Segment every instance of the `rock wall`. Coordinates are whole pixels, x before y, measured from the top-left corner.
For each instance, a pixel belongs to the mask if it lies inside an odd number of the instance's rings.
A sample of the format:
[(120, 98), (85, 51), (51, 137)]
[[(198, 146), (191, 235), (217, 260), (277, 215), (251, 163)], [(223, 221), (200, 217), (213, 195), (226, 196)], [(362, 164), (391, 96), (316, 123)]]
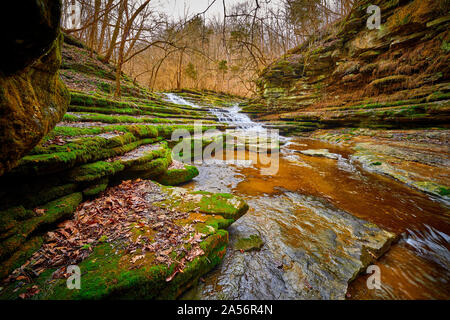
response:
[[(260, 97), (246, 106), (244, 110), (263, 120), (277, 120), (305, 122), (299, 131), (306, 131), (320, 127), (386, 125), (393, 127), (433, 125), (448, 123), (449, 117), (449, 64), (450, 52), (449, 41), (450, 3), (444, 0), (359, 0), (355, 5), (349, 16), (315, 35), (298, 47), (292, 50), (263, 70), (258, 81)], [(381, 29), (369, 30), (366, 23), (371, 14), (366, 12), (369, 5), (378, 5), (381, 10)]]
[(67, 109), (70, 99), (69, 92), (59, 78), (59, 70), (61, 63), (61, 47), (62, 39), (59, 26), (61, 14), (61, 2), (48, 0), (36, 1), (29, 0), (14, 4), (8, 4), (8, 8), (2, 8), (0, 16), (0, 29), (2, 33), (2, 41), (4, 45), (3, 59), (0, 63), (0, 176), (17, 165), (19, 159), (34, 147), (61, 119)]

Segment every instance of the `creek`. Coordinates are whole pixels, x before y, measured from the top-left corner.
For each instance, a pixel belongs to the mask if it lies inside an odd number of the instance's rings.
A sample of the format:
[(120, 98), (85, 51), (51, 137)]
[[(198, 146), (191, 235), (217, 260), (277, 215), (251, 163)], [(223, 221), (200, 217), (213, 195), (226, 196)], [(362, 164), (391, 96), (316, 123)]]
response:
[[(250, 210), (229, 228), (230, 245), (222, 263), (182, 297), (188, 299), (448, 299), (450, 295), (450, 241), (449, 206), (388, 177), (369, 172), (351, 159), (351, 149), (313, 139), (296, 137), (290, 138), (280, 136), (280, 148), (277, 173), (270, 175), (262, 174), (265, 164), (252, 151), (244, 150), (234, 152), (236, 159), (245, 161), (225, 162), (217, 155), (196, 165), (201, 173), (184, 188), (217, 192), (229, 192), (242, 197), (249, 203)], [(367, 274), (360, 266), (361, 254), (365, 245), (377, 240), (378, 232), (371, 224), (398, 235), (398, 240), (375, 263), (380, 269), (381, 289), (369, 289), (366, 284)], [(228, 108), (210, 108), (211, 113), (223, 122), (235, 128), (233, 135), (257, 135), (265, 131), (263, 126), (241, 113), (238, 105)], [(260, 250), (244, 252), (235, 249), (236, 240), (258, 234), (264, 243)], [(320, 157), (303, 154), (303, 150), (327, 149), (330, 156)], [(173, 103), (196, 105), (171, 93), (169, 97)]]

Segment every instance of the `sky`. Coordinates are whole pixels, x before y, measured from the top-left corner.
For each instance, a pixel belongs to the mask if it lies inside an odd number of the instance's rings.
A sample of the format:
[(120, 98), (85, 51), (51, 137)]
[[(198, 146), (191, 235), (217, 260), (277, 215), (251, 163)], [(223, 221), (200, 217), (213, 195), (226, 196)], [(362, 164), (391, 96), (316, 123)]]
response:
[[(175, 18), (179, 18), (184, 16), (184, 12), (187, 11), (191, 15), (204, 11), (213, 0), (154, 0), (153, 5), (159, 8), (164, 12), (170, 16)], [(222, 0), (217, 0), (211, 7), (206, 14), (206, 19), (209, 19), (213, 17), (218, 15), (223, 18), (223, 9)], [(243, 2), (243, 0), (225, 0), (227, 8), (237, 3)], [(273, 3), (279, 3), (279, 0), (272, 0)]]

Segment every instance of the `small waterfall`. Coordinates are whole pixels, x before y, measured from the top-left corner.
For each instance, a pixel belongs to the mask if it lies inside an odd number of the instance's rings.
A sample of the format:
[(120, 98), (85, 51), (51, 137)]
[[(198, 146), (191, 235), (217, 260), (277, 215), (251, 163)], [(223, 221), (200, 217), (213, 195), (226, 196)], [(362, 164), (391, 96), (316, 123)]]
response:
[(186, 105), (190, 106), (194, 108), (201, 108), (200, 106), (188, 101), (181, 97), (173, 93), (165, 93), (166, 96), (168, 101), (173, 103), (176, 104), (182, 105)]
[[(266, 131), (261, 124), (255, 122), (250, 119), (247, 115), (240, 112), (241, 110), (238, 104), (236, 104), (229, 108), (210, 108), (209, 110), (212, 114), (216, 116), (219, 122), (222, 122), (234, 127), (238, 130), (243, 130), (253, 132), (259, 132)], [(190, 102), (183, 98), (173, 93), (165, 93), (168, 101), (175, 104), (186, 105), (190, 106), (194, 108), (200, 108), (202, 107), (194, 103)]]
[(221, 108), (223, 109), (216, 108), (210, 109), (210, 112), (216, 116), (220, 122), (223, 122), (235, 127), (238, 130), (242, 130), (256, 132), (266, 131), (261, 124), (255, 122), (250, 119), (247, 115), (240, 112), (241, 110), (237, 103), (233, 107), (229, 108)]

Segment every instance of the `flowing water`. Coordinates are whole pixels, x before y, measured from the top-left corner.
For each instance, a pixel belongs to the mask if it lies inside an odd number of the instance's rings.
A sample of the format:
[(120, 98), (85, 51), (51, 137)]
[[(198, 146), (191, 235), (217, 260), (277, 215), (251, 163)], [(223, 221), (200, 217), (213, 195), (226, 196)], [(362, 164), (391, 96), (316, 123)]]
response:
[[(450, 299), (450, 223), (449, 208), (444, 204), (387, 177), (367, 172), (350, 158), (351, 150), (335, 145), (307, 138), (280, 138), (282, 144), (279, 155), (278, 172), (272, 175), (262, 175), (262, 170), (266, 165), (254, 153), (243, 150), (235, 152), (235, 157), (244, 161), (231, 164), (222, 160), (218, 154), (198, 166), (200, 173), (186, 188), (216, 192), (230, 192), (245, 198), (251, 209), (229, 228), (230, 236), (230, 246), (221, 265), (207, 275), (201, 283), (185, 294), (184, 298), (209, 299), (341, 299), (345, 297), (355, 299)], [(381, 273), (381, 289), (368, 289), (364, 273), (355, 278), (351, 273), (358, 268), (356, 253), (361, 247), (360, 242), (370, 242), (375, 229), (368, 230), (367, 222), (374, 223), (381, 228), (399, 235), (400, 239), (376, 263)], [(227, 109), (210, 109), (220, 121), (230, 124), (237, 128), (235, 135), (264, 132), (264, 128), (240, 112), (237, 105)], [(259, 235), (264, 242), (262, 250), (242, 253), (232, 247), (237, 240), (254, 234)], [(309, 149), (329, 149), (330, 158), (304, 155), (300, 151)], [(174, 94), (172, 101), (179, 101)]]
[(190, 106), (194, 108), (200, 108), (200, 106), (185, 99), (173, 93), (165, 93), (167, 100), (168, 101), (172, 103), (182, 105), (186, 105)]

